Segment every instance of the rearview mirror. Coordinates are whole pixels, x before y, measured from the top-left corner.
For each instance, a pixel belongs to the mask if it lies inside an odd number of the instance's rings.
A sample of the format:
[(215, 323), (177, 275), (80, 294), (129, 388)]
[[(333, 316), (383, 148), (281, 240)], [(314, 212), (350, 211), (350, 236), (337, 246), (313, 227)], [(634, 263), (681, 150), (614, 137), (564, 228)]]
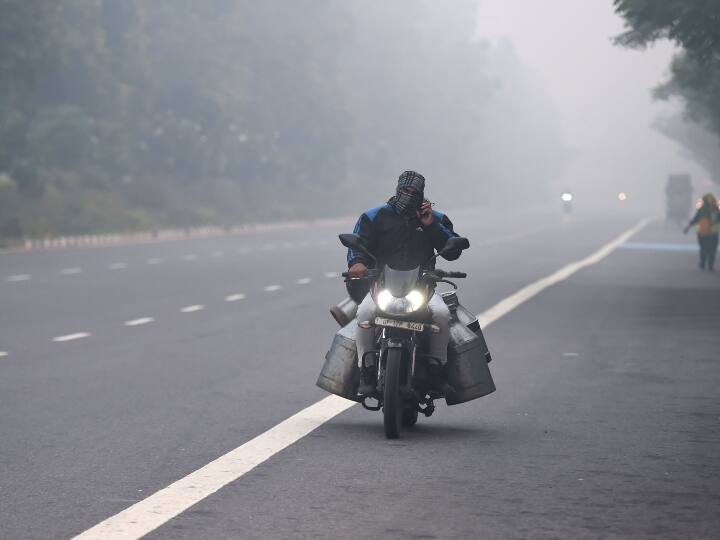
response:
[(340, 234), (339, 238), (342, 245), (350, 249), (358, 252), (366, 256), (373, 261), (377, 261), (373, 254), (369, 252), (362, 239), (356, 234)]

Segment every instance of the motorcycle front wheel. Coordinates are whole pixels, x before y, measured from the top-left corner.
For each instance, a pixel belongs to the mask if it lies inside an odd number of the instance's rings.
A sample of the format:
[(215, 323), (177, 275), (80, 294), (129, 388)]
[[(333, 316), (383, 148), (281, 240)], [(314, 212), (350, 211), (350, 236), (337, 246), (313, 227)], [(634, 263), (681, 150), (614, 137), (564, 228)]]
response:
[(402, 349), (393, 348), (387, 351), (385, 370), (385, 376), (383, 398), (383, 409), (384, 429), (386, 438), (391, 439), (399, 438), (403, 413), (403, 404), (400, 392), (402, 357)]

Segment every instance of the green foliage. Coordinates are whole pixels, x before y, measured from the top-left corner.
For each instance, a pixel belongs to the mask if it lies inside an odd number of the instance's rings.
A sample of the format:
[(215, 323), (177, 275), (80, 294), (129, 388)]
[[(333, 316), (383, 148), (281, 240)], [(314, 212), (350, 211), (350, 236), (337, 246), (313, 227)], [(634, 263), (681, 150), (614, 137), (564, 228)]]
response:
[[(524, 150), (537, 153), (543, 163), (560, 164), (560, 156), (548, 159), (547, 146), (560, 140), (551, 112), (535, 119), (536, 110), (548, 111), (547, 100), (538, 90), (531, 99), (521, 91), (535, 87), (516, 60), (495, 62), (487, 46), (472, 40), (474, 4), (466, 0), (441, 5), (431, 0), (400, 0), (390, 3), (363, 3), (347, 0), (0, 0), (0, 211), (0, 237), (32, 236), (283, 219), (342, 213), (391, 194), (393, 177), (405, 168), (417, 168), (475, 196), (487, 193), (515, 195), (512, 184), (529, 175), (539, 178), (538, 187), (556, 171), (520, 166), (506, 148), (520, 145), (517, 134), (537, 133)], [(532, 112), (521, 108), (532, 101)]]
[[(671, 63), (669, 80), (657, 88), (655, 94), (660, 100), (677, 96), (683, 99), (686, 105), (686, 117), (720, 137), (720, 0), (678, 0), (666, 1), (644, 0), (614, 0), (616, 11), (626, 19), (629, 30), (617, 38), (617, 42), (623, 45), (644, 47), (659, 39), (667, 38), (673, 41), (683, 49)], [(674, 138), (690, 144), (699, 141), (697, 137), (688, 138), (684, 130), (676, 131)], [(706, 155), (705, 145), (689, 148), (695, 154)], [(720, 182), (716, 169), (712, 166), (711, 171), (716, 181)], [(715, 151), (720, 153), (720, 143)], [(671, 129), (666, 124), (665, 131)]]

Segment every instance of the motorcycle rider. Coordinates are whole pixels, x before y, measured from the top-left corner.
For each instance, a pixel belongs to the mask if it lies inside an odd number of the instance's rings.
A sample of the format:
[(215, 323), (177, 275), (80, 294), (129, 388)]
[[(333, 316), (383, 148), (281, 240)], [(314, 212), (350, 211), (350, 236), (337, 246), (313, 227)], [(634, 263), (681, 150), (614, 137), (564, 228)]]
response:
[[(426, 266), (436, 250), (442, 250), (447, 240), (458, 235), (454, 232), (452, 222), (444, 213), (432, 210), (430, 202), (424, 199), (425, 178), (419, 172), (405, 171), (399, 176), (396, 193), (386, 204), (364, 212), (357, 221), (354, 231), (364, 242), (369, 251), (376, 257), (378, 270), (386, 265), (399, 270), (412, 269), (422, 265), (424, 269), (433, 269), (434, 262)], [(451, 314), (443, 299), (437, 294), (433, 294), (427, 305), (434, 324), (441, 328), (439, 333), (431, 334), (428, 355), (435, 361), (429, 363), (430, 375), (439, 390), (446, 394), (454, 390), (447, 382), (444, 369), (447, 364), (447, 352)], [(358, 327), (356, 329), (356, 340), (361, 377), (358, 394), (362, 396), (372, 394), (376, 385), (375, 355), (367, 353), (376, 349), (375, 329)], [(362, 277), (373, 263), (361, 254), (349, 249), (347, 256), (350, 277)], [(373, 321), (377, 310), (372, 294), (368, 293), (358, 307), (356, 322)], [(462, 254), (459, 249), (443, 255), (447, 260), (455, 260)]]

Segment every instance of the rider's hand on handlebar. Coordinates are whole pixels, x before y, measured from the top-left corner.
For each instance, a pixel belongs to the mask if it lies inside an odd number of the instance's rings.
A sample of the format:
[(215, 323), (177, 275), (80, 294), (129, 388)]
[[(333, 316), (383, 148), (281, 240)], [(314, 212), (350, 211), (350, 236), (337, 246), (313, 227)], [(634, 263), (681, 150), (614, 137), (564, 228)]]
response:
[(361, 263), (356, 263), (350, 267), (348, 272), (351, 278), (357, 278), (364, 277), (367, 271), (367, 267)]

